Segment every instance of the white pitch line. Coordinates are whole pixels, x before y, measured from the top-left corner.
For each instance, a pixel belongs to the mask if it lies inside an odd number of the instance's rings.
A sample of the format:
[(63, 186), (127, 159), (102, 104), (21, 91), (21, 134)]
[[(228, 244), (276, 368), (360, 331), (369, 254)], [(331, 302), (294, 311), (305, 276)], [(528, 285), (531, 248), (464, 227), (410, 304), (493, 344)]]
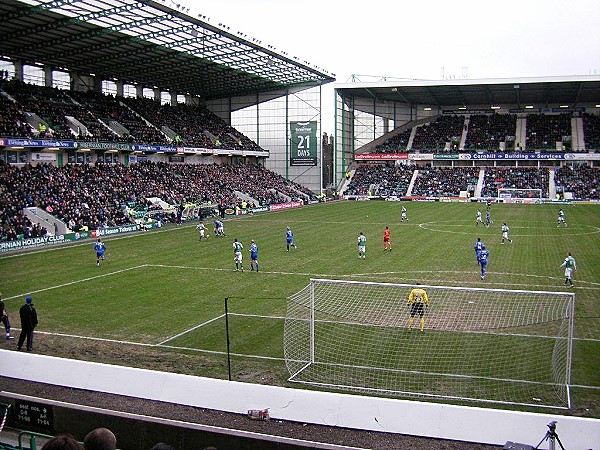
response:
[[(440, 233), (463, 234), (471, 234), (473, 231), (468, 230), (458, 231), (449, 230), (448, 228), (455, 227), (464, 227), (469, 225), (443, 223), (437, 222), (426, 222), (418, 224), (419, 228), (429, 231), (432, 231)], [(591, 225), (581, 225), (579, 226), (592, 228), (592, 231), (584, 232), (576, 232), (570, 231), (568, 236), (583, 236), (600, 233), (600, 227), (596, 227)], [(556, 233), (552, 234), (515, 234), (511, 233), (511, 237), (560, 237)], [(540, 227), (534, 227), (536, 226), (529, 227), (515, 226), (510, 229), (530, 229), (528, 228), (540, 229)], [(552, 229), (556, 229), (549, 226), (542, 228)], [(437, 229), (436, 226), (442, 227), (445, 229)], [(490, 229), (490, 228), (484, 226), (484, 229)]]
[(589, 389), (596, 390), (600, 390), (600, 386), (592, 386), (576, 385), (571, 384), (569, 387), (574, 388)]
[(229, 312), (228, 314), (231, 316), (248, 317), (257, 318), (274, 319), (278, 319), (282, 320), (287, 318), (284, 316), (277, 316), (263, 315), (253, 314), (237, 313), (233, 313)]
[[(295, 272), (273, 271), (260, 270), (261, 273), (268, 274), (298, 276), (321, 277), (347, 277), (352, 276), (345, 274), (325, 274), (313, 273)], [(151, 267), (168, 268), (177, 269), (196, 270), (209, 271), (236, 272), (232, 269), (217, 268), (205, 267), (183, 266), (177, 265), (155, 264), (147, 264), (146, 267)]]
[(36, 330), (35, 333), (36, 333), (52, 336), (66, 337), (79, 339), (96, 341), (132, 345), (137, 346), (154, 347), (158, 344), (139, 343), (139, 342), (126, 341), (114, 339), (104, 338), (86, 336), (69, 334), (65, 333), (59, 333), (55, 332), (41, 331)]
[[(472, 272), (460, 271), (439, 270), (433, 271), (392, 271), (363, 273), (353, 273), (348, 276), (364, 277), (383, 276), (387, 275), (408, 274), (422, 274), (441, 273), (462, 275), (479, 274), (478, 270), (474, 269)], [(490, 275), (511, 276), (516, 277), (539, 278), (543, 279), (563, 281), (564, 277), (557, 277), (544, 275), (517, 273), (497, 272), (488, 271), (487, 273)], [(582, 288), (579, 284), (590, 284), (595, 286), (599, 286), (599, 288), (591, 287), (582, 287), (585, 289), (590, 289), (595, 290), (600, 288), (600, 283), (583, 280), (576, 280), (578, 284), (576, 288)], [(509, 283), (503, 283), (501, 284), (512, 285)], [(523, 284), (511, 284), (514, 285), (525, 285)]]
[(5, 300), (17, 298), (24, 296), (38, 293), (50, 290), (61, 288), (67, 286), (85, 282), (114, 275), (128, 271), (145, 267), (148, 265), (145, 264), (115, 271), (94, 276), (61, 284), (40, 289), (9, 297)]
[[(453, 273), (459, 275), (466, 275), (473, 274), (478, 275), (478, 272), (475, 268), (473, 272), (459, 271), (397, 271), (364, 273), (338, 274), (327, 274), (300, 272), (268, 271), (263, 269), (260, 273), (279, 275), (289, 275), (314, 277), (335, 278), (364, 277), (372, 277), (388, 275), (417, 274), (440, 273)], [(228, 272), (234, 272), (233, 269), (216, 268), (206, 267), (177, 265), (157, 264), (145, 264), (146, 267), (153, 267), (177, 269)], [(543, 275), (528, 274), (518, 273), (492, 272), (488, 271), (488, 275), (517, 276), (548, 279), (551, 280), (562, 280), (562, 278)], [(575, 289), (595, 290), (600, 289), (600, 283), (598, 283), (582, 280), (576, 280), (577, 282)], [(495, 284), (519, 286), (527, 286), (548, 287), (548, 285), (532, 285), (521, 283), (506, 283), (503, 282)], [(598, 286), (598, 288), (592, 287), (583, 287), (578, 284), (590, 284)], [(460, 280), (463, 283), (477, 284), (480, 282), (468, 282)], [(564, 291), (568, 293), (573, 291)]]
[[(166, 345), (159, 344), (158, 346), (162, 348), (167, 348), (179, 350), (184, 350), (210, 354), (221, 355), (227, 355), (227, 351), (222, 351), (199, 349), (195, 348)], [(252, 359), (257, 359), (279, 361), (285, 361), (285, 358), (278, 357), (274, 357), (255, 355), (251, 355), (235, 353), (228, 353), (232, 356), (241, 357)]]
[[(164, 344), (165, 341), (157, 344), (149, 343), (144, 343), (114, 339), (94, 337), (70, 334), (36, 330), (36, 333), (51, 336), (65, 337), (92, 341), (105, 342), (144, 347), (154, 347), (186, 350), (204, 353), (223, 355), (228, 353), (223, 351), (210, 350)], [(230, 355), (249, 358), (275, 360), (285, 360), (285, 358), (263, 356), (234, 353), (230, 353)], [(587, 342), (600, 343), (600, 339), (584, 338), (578, 338), (574, 337), (572, 341), (583, 341)], [(540, 338), (540, 336), (532, 335), (518, 335), (524, 337), (531, 337)], [(223, 316), (223, 315), (204, 323), (205, 324), (218, 319)], [(278, 318), (271, 316), (262, 316), (265, 318)], [(13, 330), (21, 330), (18, 328), (13, 328)], [(245, 316), (242, 314), (236, 314), (240, 316)], [(584, 388), (587, 386), (577, 386)], [(256, 317), (254, 316), (247, 315), (251, 317)], [(484, 333), (487, 334), (494, 334), (492, 333)]]
[(225, 317), (225, 314), (222, 314), (202, 323), (196, 326), (186, 330), (174, 336), (170, 337), (163, 341), (155, 345), (162, 345), (170, 341), (186, 334), (195, 330), (211, 323), (224, 317)]

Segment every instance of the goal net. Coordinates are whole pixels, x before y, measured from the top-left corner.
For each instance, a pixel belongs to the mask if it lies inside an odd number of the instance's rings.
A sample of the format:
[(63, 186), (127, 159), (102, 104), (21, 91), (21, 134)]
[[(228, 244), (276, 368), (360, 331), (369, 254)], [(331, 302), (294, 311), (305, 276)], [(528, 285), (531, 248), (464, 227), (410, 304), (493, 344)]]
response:
[(312, 279), (308, 286), (288, 298), (284, 334), (284, 353), (290, 381), (324, 387), (344, 389), (379, 395), (439, 398), (566, 408), (570, 407), (570, 378), (574, 301), (573, 293), (490, 289), (441, 286), (418, 286), (428, 291), (429, 307), (425, 309), (425, 330), (420, 332), (418, 315), (414, 321), (415, 328), (407, 329), (410, 308), (407, 304), (408, 293), (415, 285)]
[(542, 189), (529, 189), (507, 188), (498, 188), (498, 199), (506, 203), (541, 203), (543, 199), (543, 193)]

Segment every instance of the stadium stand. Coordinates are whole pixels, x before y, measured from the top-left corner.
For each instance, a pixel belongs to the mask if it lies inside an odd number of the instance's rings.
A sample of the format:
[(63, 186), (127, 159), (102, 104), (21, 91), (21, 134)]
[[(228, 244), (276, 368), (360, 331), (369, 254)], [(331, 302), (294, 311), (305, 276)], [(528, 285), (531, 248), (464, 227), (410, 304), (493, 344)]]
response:
[(463, 131), (465, 116), (440, 116), (435, 121), (425, 125), (417, 127), (416, 133), (410, 150), (436, 150), (439, 152), (449, 152), (458, 149), (458, 145), (460, 141)]
[(549, 168), (528, 168), (524, 167), (512, 168), (486, 168), (481, 195), (484, 197), (488, 196), (495, 197), (499, 188), (532, 189), (542, 189), (542, 197), (548, 198), (549, 180)]
[(410, 136), (412, 132), (412, 128), (408, 128), (408, 129), (394, 136), (388, 140), (381, 144), (375, 147), (374, 151), (384, 153), (401, 153), (406, 152), (409, 141)]
[(174, 206), (189, 201), (214, 204), (224, 204), (232, 207), (241, 206), (243, 199), (235, 193), (240, 192), (251, 198), (254, 206), (285, 202), (291, 200), (316, 200), (315, 194), (259, 165), (175, 164), (147, 162), (142, 162), (127, 166), (102, 164), (90, 165), (71, 164), (61, 167), (45, 164), (18, 167), (0, 163), (0, 190), (3, 194), (1, 201), (2, 208), (0, 240), (12, 240), (20, 236), (45, 234), (45, 230), (34, 227), (21, 213), (24, 207), (38, 206), (69, 225), (69, 229), (76, 231), (83, 228), (94, 229), (136, 222), (133, 210), (147, 208), (151, 205), (146, 199), (155, 196)]
[[(190, 147), (253, 150), (263, 150), (260, 146), (234, 128), (228, 125), (219, 117), (203, 106), (177, 105), (162, 105), (157, 101), (147, 98), (115, 97), (91, 91), (81, 92), (34, 85), (15, 80), (0, 81), (0, 98), (2, 109), (8, 111), (0, 121), (0, 132), (5, 136), (16, 137), (45, 137), (60, 139), (113, 142), (118, 141), (154, 145), (185, 145)], [(48, 128), (43, 136), (39, 136), (37, 123), (44, 123)]]
[(28, 138), (33, 136), (31, 127), (27, 124), (27, 119), (21, 107), (12, 100), (3, 95), (0, 95), (0, 110), (3, 112), (0, 115), (0, 133), (5, 136), (9, 136), (14, 137), (19, 136)]
[(570, 149), (570, 140), (563, 138), (568, 136), (570, 139), (571, 133), (570, 113), (562, 114), (528, 114), (526, 121), (526, 149), (552, 150), (556, 150), (557, 142), (561, 142), (564, 149)]
[(433, 168), (428, 166), (424, 168), (420, 168), (412, 192), (412, 196), (431, 196), (446, 197), (459, 196), (460, 191), (467, 191), (469, 186), (477, 184), (479, 169), (470, 167), (460, 168)]
[[(472, 150), (484, 150), (497, 151), (501, 142), (508, 142), (507, 136), (512, 137), (513, 147), (514, 150), (514, 139), (516, 132), (516, 115), (512, 114), (493, 114), (489, 115), (471, 115), (468, 130), (466, 137), (465, 149)], [(510, 148), (506, 144), (505, 149)]]
[(555, 172), (555, 181), (557, 192), (561, 193), (568, 192), (572, 193), (574, 198), (600, 199), (600, 168), (593, 168), (586, 165), (578, 165), (578, 166), (558, 168)]
[(584, 113), (582, 117), (583, 121), (583, 125), (585, 145), (585, 149), (588, 151), (600, 151), (600, 116), (587, 113)]
[(406, 195), (412, 176), (414, 172), (415, 166), (410, 166), (387, 164), (383, 165), (379, 164), (374, 166), (359, 165), (346, 191), (346, 195), (367, 195), (372, 190), (372, 194), (384, 197), (396, 196), (400, 197)]

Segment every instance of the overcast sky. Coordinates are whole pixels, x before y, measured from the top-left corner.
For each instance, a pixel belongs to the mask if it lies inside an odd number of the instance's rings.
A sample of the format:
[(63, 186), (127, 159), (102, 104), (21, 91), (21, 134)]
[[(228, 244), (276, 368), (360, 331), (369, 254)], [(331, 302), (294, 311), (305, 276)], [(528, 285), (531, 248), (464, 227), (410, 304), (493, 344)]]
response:
[[(379, 77), (428, 79), (461, 78), (466, 75), (469, 79), (563, 75), (600, 75), (600, 0), (505, 0), (501, 2), (478, 0), (436, 0), (422, 1), (382, 0), (369, 2), (362, 0), (305, 0), (301, 2), (284, 0), (173, 0), (190, 8), (190, 15), (205, 14), (213, 25), (224, 23), (234, 32), (239, 31), (261, 40), (263, 46), (270, 45), (335, 74), (338, 83), (349, 82), (353, 73), (362, 81), (377, 81)], [(323, 115), (333, 114), (333, 85), (324, 90)], [(333, 119), (323, 117), (323, 131), (333, 132)]]

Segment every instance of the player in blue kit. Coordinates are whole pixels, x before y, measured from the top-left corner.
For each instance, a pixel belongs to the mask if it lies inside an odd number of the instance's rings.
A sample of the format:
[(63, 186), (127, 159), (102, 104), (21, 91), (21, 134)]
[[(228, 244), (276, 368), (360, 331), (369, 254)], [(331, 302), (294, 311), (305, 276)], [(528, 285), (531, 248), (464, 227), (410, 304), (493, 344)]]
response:
[(482, 242), (480, 237), (478, 237), (476, 243), (475, 241), (474, 248), (476, 257), (478, 265), (480, 265), (480, 261), (479, 259), (480, 253), (482, 250), (484, 246), (484, 243)]
[(251, 240), (251, 244), (249, 249), (250, 253), (251, 260), (250, 264), (251, 268), (251, 271), (254, 271), (256, 267), (256, 272), (260, 271), (259, 270), (258, 255), (258, 249), (257, 245), (254, 240)]
[(98, 239), (93, 248), (95, 249), (97, 260), (97, 265), (99, 268), (100, 264), (100, 260), (104, 261), (105, 257), (106, 245), (100, 240), (102, 239)]
[(479, 261), (481, 268), (481, 279), (484, 280), (487, 272), (487, 266), (489, 258), (489, 250), (486, 249), (485, 245), (483, 245), (481, 251), (479, 255)]
[(286, 247), (288, 252), (290, 251), (290, 247), (297, 249), (297, 247), (294, 243), (294, 234), (290, 227), (286, 227)]

